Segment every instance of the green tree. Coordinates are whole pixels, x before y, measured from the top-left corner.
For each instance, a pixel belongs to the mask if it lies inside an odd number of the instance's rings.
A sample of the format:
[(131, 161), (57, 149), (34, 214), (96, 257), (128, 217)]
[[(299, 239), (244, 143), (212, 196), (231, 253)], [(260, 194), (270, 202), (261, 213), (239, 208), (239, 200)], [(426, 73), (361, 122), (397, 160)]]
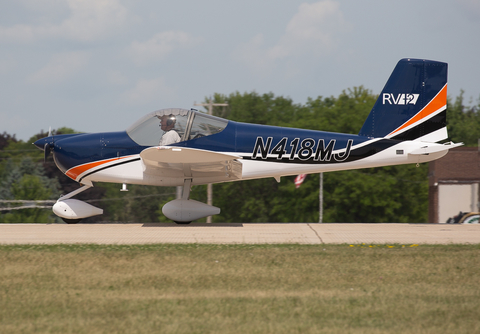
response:
[(330, 173), (326, 173), (324, 182), (325, 208), (324, 221), (329, 222), (354, 222), (373, 223), (390, 222), (405, 223), (409, 222), (414, 223), (426, 222), (428, 217), (428, 182), (427, 178), (428, 164), (423, 164), (417, 168), (413, 165), (404, 165)]
[(161, 187), (137, 185), (128, 185), (128, 192), (120, 192), (121, 184), (100, 183), (95, 186), (104, 188), (106, 190), (102, 200), (97, 203), (93, 202), (90, 204), (101, 206), (104, 210), (104, 214), (98, 217), (99, 220), (129, 222), (144, 223), (157, 221), (161, 218), (167, 221), (162, 214), (160, 217), (158, 210), (162, 205), (175, 198), (176, 191), (175, 187)]
[(12, 194), (15, 199), (33, 200), (42, 199), (47, 199), (51, 198), (52, 193), (52, 189), (45, 186), (45, 184), (39, 176), (35, 175), (28, 174), (24, 174), (20, 179), (14, 182), (11, 186), (11, 190)]
[[(4, 175), (1, 176), (0, 193), (0, 198), (6, 200), (46, 200), (59, 198), (59, 185), (57, 180), (49, 178), (44, 175), (44, 171), (40, 163), (36, 163), (29, 157), (24, 157), (17, 165), (12, 158), (6, 162), (7, 167), (4, 171)], [(31, 208), (19, 210), (1, 211), (5, 213), (0, 214), (0, 221), (4, 223), (50, 223), (56, 220), (50, 209), (37, 208)]]
[(465, 105), (464, 98), (464, 92), (462, 90), (459, 96), (456, 97), (453, 103), (449, 97), (447, 104), (447, 127), (450, 140), (457, 142), (462, 142), (467, 146), (477, 146), (480, 135), (480, 97), (478, 100), (476, 105), (471, 106)]
[(295, 115), (300, 106), (293, 103), (292, 99), (281, 97), (277, 97), (272, 93), (260, 95), (255, 92), (240, 94), (238, 91), (227, 96), (220, 94), (214, 94), (214, 103), (228, 103), (229, 107), (215, 107), (213, 111), (214, 115), (236, 121), (267, 125), (274, 125), (291, 126), (291, 122), (295, 119)]
[(3, 134), (0, 134), (0, 150), (2, 150), (11, 142), (17, 142), (16, 136), (14, 134), (13, 136), (4, 131)]

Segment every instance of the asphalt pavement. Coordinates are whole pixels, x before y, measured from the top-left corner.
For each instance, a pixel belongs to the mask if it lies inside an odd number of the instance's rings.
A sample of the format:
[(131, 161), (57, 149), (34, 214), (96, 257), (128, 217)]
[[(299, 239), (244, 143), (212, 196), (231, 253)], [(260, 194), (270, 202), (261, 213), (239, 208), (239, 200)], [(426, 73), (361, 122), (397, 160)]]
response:
[(0, 244), (66, 244), (81, 243), (104, 244), (143, 244), (166, 243), (258, 244), (362, 244), (480, 244), (480, 224), (464, 225), (442, 224), (355, 224), (281, 223), (214, 223), (210, 224), (200, 223), (193, 223), (189, 225), (183, 225), (155, 223), (145, 224), (77, 224), (73, 225), (63, 224), (0, 224)]

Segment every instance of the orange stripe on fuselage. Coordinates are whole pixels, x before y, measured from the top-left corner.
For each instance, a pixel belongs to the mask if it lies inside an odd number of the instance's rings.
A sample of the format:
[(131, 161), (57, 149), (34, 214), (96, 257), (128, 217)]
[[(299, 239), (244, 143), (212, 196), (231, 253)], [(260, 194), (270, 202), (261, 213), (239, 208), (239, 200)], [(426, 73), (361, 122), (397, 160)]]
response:
[(125, 158), (126, 157), (119, 157), (121, 158), (116, 158), (98, 161), (81, 165), (72, 168), (68, 170), (65, 174), (69, 177), (74, 180), (76, 180), (78, 176), (91, 169), (101, 165), (109, 163), (109, 162)]
[(391, 136), (397, 132), (413, 124), (430, 115), (446, 105), (447, 101), (447, 85), (445, 85), (440, 92), (436, 95), (434, 99), (429, 102), (424, 108), (409, 120), (401, 126), (392, 132), (386, 137)]

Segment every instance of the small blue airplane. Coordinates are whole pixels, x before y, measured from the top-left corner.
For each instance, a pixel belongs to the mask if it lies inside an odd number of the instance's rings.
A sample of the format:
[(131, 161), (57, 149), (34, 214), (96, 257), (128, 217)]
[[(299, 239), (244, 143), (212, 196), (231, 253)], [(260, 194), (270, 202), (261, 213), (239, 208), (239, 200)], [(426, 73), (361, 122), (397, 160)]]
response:
[(159, 186), (183, 186), (182, 198), (165, 203), (162, 209), (164, 216), (182, 225), (207, 216), (221, 213), (219, 208), (189, 199), (191, 186), (197, 185), (273, 177), (279, 182), (282, 176), (348, 170), (393, 165), (428, 162), (444, 156), (448, 150), (463, 144), (437, 143), (448, 138), (446, 123), (447, 85), (447, 63), (418, 59), (401, 59), (396, 66), (358, 135), (242, 123), (211, 116), (192, 109), (165, 109), (152, 112), (140, 119), (125, 131), (84, 134), (50, 135), (33, 143), (45, 152), (45, 160), (52, 151), (56, 166), (70, 178), (80, 183), (82, 187), (58, 199), (52, 211), (68, 223), (75, 223), (85, 218), (103, 213), (102, 209), (72, 198), (79, 193), (92, 187), (94, 182), (107, 182), (123, 184), (124, 190), (127, 184), (135, 184)]

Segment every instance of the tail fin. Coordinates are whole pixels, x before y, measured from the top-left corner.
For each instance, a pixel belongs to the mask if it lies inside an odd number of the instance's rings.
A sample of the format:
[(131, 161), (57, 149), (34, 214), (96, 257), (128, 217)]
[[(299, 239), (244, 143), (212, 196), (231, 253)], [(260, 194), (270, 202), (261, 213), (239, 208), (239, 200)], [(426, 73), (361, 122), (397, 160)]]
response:
[(427, 60), (413, 59), (402, 59), (397, 64), (358, 135), (370, 137), (382, 137), (400, 140), (419, 140), (431, 142), (437, 142), (448, 138), (446, 126), (447, 80), (447, 63)]

